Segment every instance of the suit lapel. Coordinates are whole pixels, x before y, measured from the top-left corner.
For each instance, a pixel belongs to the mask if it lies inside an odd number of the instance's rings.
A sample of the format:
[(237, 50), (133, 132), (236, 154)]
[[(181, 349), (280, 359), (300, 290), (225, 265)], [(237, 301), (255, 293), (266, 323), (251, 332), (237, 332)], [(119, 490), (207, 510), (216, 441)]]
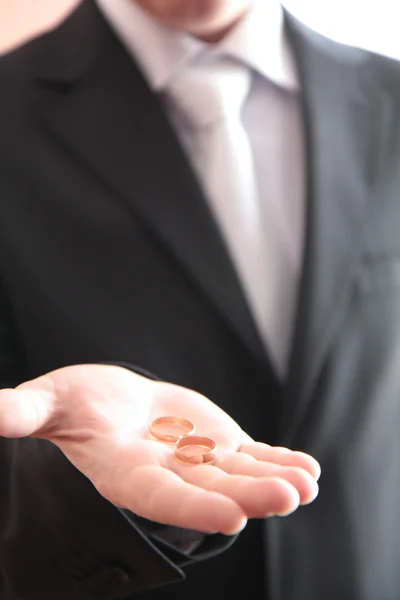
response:
[(226, 322), (229, 328), (258, 362), (265, 365), (265, 352), (244, 297), (239, 281), (198, 183), (171, 129), (158, 97), (152, 93), (131, 58), (111, 31), (91, 0), (86, 0), (78, 9), (47, 41), (46, 64), (41, 66), (36, 82), (39, 88), (37, 106), (48, 134), (57, 138), (62, 145), (109, 187), (116, 201), (123, 202), (133, 218), (142, 220), (143, 225), (175, 260)]
[[(37, 102), (45, 127), (101, 180), (109, 187), (116, 200), (124, 203), (132, 217), (141, 219), (144, 225), (177, 263), (219, 313), (234, 334), (262, 367), (267, 368), (266, 356), (239, 282), (206, 201), (163, 112), (159, 99), (151, 93), (139, 71), (100, 15), (92, 0), (86, 0), (70, 18), (45, 41), (46, 64), (42, 64), (37, 79), (40, 91)], [(299, 424), (311, 400), (328, 351), (333, 342), (344, 312), (351, 280), (361, 252), (365, 214), (379, 168), (384, 129), (385, 98), (363, 77), (365, 54), (347, 51), (313, 33), (287, 15), (287, 32), (295, 52), (303, 90), (302, 97), (308, 160), (308, 200), (306, 246), (297, 318), (285, 400), (282, 406), (281, 439), (288, 440)]]
[(313, 396), (328, 352), (332, 345), (344, 314), (352, 280), (362, 250), (363, 226), (381, 161), (382, 142), (385, 134), (384, 112), (387, 107), (386, 98), (366, 79), (366, 53), (355, 50), (351, 52), (318, 36), (287, 15), (287, 28), (297, 58), (303, 93), (303, 108), (307, 146), (308, 172), (308, 200), (306, 242), (302, 280), (289, 377), (283, 409), (282, 429), (283, 439), (288, 442), (299, 425)]

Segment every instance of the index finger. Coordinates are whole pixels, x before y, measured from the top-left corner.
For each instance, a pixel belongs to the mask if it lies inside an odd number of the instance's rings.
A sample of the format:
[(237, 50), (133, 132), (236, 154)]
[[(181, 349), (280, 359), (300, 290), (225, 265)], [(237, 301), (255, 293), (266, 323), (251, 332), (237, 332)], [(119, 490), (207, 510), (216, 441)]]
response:
[(220, 493), (205, 490), (195, 485), (186, 482), (176, 474), (161, 466), (150, 465), (136, 467), (130, 472), (125, 474), (118, 482), (114, 479), (114, 496), (118, 499), (118, 504), (147, 519), (167, 525), (191, 529), (206, 533), (213, 533), (217, 532), (227, 535), (232, 535), (242, 530), (246, 524), (247, 520), (243, 510), (236, 502)]

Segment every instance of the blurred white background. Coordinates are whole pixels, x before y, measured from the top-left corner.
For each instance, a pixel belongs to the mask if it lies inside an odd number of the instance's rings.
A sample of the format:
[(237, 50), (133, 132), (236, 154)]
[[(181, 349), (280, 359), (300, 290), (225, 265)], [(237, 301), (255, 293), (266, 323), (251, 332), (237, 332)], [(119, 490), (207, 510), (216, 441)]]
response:
[(312, 28), (336, 40), (365, 48), (400, 59), (400, 6), (397, 0), (346, 0), (283, 0), (284, 5), (294, 14)]
[[(400, 9), (396, 0), (376, 0), (372, 2), (365, 0), (283, 0), (286, 7), (309, 26), (334, 39), (373, 50), (400, 59), (400, 44), (399, 25)], [(0, 0), (0, 52), (5, 51), (42, 30), (52, 26), (73, 8), (80, 0)]]

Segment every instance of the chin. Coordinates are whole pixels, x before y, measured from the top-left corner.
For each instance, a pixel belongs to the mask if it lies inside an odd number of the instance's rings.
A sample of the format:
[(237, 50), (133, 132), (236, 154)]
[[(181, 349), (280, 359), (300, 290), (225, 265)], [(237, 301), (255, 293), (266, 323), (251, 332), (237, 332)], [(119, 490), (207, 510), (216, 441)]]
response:
[(213, 30), (216, 28), (227, 27), (244, 13), (246, 8), (250, 6), (253, 0), (135, 0), (138, 4), (158, 18), (168, 24), (188, 30), (196, 34)]

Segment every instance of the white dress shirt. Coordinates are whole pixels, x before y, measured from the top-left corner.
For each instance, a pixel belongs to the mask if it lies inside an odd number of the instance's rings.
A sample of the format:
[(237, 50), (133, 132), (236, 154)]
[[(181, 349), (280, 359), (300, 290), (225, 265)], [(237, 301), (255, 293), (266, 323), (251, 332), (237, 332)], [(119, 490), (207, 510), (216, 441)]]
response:
[[(284, 35), (283, 10), (276, 0), (256, 0), (247, 15), (218, 44), (208, 44), (162, 24), (138, 7), (133, 0), (97, 0), (100, 9), (140, 66), (151, 88), (165, 97), (168, 114), (189, 159), (203, 184), (199, 159), (196, 153), (196, 136), (168, 93), (168, 86), (182, 69), (203, 60), (214, 61), (217, 69), (222, 58), (232, 59), (246, 66), (251, 73), (252, 80), (250, 92), (243, 110), (242, 119), (251, 149), (256, 182), (255, 191), (244, 196), (243, 202), (257, 203), (257, 209), (264, 218), (268, 252), (264, 256), (266, 270), (270, 266), (267, 261), (274, 261), (275, 278), (269, 281), (267, 290), (261, 290), (262, 280), (258, 281), (260, 298), (268, 297), (268, 313), (265, 318), (257, 312), (248, 293), (249, 304), (278, 375), (284, 377), (286, 373), (292, 337), (304, 245), (305, 189), (304, 140), (299, 95), (299, 85), (292, 55)], [(247, 292), (245, 278), (241, 277), (245, 293)], [(225, 237), (223, 220), (219, 225)], [(213, 204), (214, 199), (209, 196), (208, 201)]]

